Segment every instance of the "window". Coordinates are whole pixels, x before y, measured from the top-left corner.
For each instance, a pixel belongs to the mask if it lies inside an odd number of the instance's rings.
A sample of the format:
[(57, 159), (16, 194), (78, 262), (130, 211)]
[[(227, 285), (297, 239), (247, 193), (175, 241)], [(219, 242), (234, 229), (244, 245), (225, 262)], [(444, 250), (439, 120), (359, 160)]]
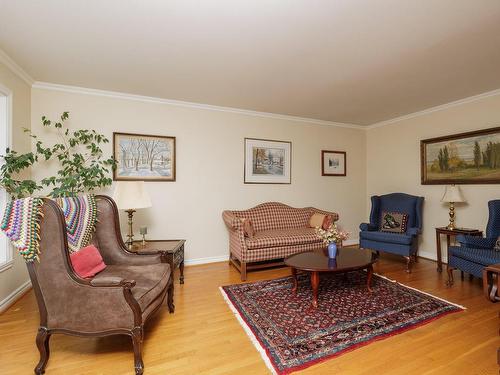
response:
[[(7, 147), (10, 147), (11, 112), (11, 94), (9, 90), (1, 85), (0, 86), (0, 155), (4, 155)], [(3, 232), (0, 235), (0, 272), (11, 267), (12, 263), (12, 248)], [(0, 188), (0, 207), (3, 207), (7, 197), (7, 195), (4, 189)], [(3, 163), (3, 159), (0, 159), (0, 167)]]

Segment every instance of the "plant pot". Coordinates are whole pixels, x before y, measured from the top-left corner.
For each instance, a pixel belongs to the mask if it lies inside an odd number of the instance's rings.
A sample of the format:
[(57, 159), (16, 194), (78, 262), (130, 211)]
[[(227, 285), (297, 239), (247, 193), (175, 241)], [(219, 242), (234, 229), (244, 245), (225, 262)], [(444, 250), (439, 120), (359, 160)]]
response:
[(335, 258), (337, 254), (337, 244), (334, 242), (333, 242), (328, 245), (328, 254), (329, 258)]

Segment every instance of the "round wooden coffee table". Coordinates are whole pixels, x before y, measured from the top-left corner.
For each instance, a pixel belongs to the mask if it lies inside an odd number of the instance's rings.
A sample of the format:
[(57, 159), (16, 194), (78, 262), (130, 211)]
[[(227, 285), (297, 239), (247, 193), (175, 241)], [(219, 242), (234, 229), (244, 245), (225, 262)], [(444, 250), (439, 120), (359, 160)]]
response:
[(298, 284), (297, 281), (297, 271), (304, 271), (310, 273), (311, 284), (313, 294), (312, 307), (317, 308), (317, 302), (320, 273), (345, 273), (350, 271), (367, 269), (367, 289), (371, 293), (371, 282), (373, 271), (373, 264), (378, 261), (378, 254), (370, 250), (354, 248), (342, 248), (338, 250), (336, 258), (332, 259), (328, 257), (327, 249), (298, 253), (285, 258), (284, 263), (291, 268), (292, 275), (294, 279), (294, 283), (293, 292), (296, 293)]

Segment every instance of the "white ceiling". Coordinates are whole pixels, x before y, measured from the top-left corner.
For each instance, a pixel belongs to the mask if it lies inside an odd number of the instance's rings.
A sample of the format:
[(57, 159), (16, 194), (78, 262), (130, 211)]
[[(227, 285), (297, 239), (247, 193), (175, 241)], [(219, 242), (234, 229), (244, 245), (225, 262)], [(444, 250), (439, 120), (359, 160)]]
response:
[(213, 0), (207, 1), (173, 0), (0, 0), (0, 47), (37, 81), (41, 81), (201, 103), (362, 125), (372, 124), (484, 92), (500, 88), (500, 0)]

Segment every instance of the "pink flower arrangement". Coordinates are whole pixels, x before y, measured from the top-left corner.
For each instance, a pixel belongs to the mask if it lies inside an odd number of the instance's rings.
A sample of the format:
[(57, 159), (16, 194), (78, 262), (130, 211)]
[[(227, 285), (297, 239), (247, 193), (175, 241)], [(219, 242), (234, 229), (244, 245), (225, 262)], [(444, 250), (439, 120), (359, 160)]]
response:
[(338, 243), (345, 240), (349, 238), (350, 233), (346, 231), (342, 231), (338, 229), (336, 224), (332, 224), (326, 231), (320, 227), (316, 227), (315, 230), (318, 237), (322, 239), (325, 244), (329, 244), (333, 242)]

